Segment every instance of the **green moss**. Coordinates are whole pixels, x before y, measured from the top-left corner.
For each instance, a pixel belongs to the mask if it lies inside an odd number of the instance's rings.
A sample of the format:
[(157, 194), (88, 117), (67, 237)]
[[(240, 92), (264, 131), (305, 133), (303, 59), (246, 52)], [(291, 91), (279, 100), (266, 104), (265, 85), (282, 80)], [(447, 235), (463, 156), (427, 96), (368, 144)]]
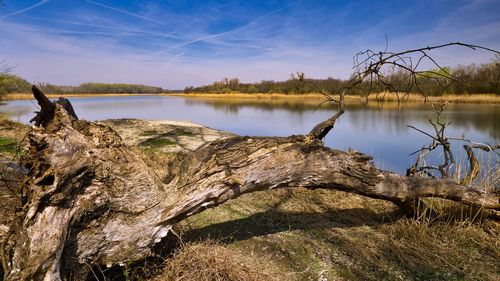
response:
[(15, 154), (17, 150), (17, 144), (15, 140), (11, 138), (0, 137), (0, 152), (11, 154)]
[(192, 132), (181, 129), (178, 129), (164, 133), (161, 133), (156, 130), (148, 130), (144, 131), (139, 135), (142, 136), (148, 136), (167, 137), (187, 136), (192, 136), (193, 134)]
[(142, 136), (153, 136), (158, 134), (158, 131), (154, 130), (148, 130), (143, 132), (139, 135)]
[(173, 130), (172, 134), (178, 136), (191, 136), (193, 135), (192, 132), (183, 130), (181, 129), (179, 129), (174, 131)]
[(169, 139), (163, 138), (153, 138), (148, 140), (147, 140), (142, 143), (141, 146), (147, 146), (153, 148), (160, 148), (169, 145), (175, 145), (177, 144), (173, 141)]

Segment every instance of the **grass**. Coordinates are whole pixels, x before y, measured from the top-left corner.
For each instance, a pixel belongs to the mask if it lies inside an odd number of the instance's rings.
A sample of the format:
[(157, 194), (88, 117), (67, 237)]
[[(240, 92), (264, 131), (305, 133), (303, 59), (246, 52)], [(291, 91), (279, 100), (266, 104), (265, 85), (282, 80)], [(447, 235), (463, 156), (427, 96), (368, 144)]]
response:
[(161, 138), (161, 137), (159, 138), (152, 138), (145, 141), (141, 143), (141, 146), (144, 146), (152, 148), (161, 148), (165, 146), (172, 145), (176, 145), (176, 142), (173, 141), (165, 138)]
[(257, 259), (253, 259), (246, 254), (234, 248), (229, 248), (209, 239), (201, 242), (196, 242), (181, 246), (173, 255), (171, 259), (165, 264), (162, 274), (153, 279), (158, 281), (163, 280), (221, 280), (244, 281), (279, 280), (271, 270), (268, 265), (262, 263)]
[(15, 154), (18, 146), (16, 140), (12, 138), (4, 137), (0, 137), (0, 153), (5, 153), (11, 155)]
[[(292, 190), (272, 190), (244, 195), (218, 207), (207, 210), (176, 225), (175, 230), (182, 240), (173, 253), (163, 258), (160, 264), (141, 264), (141, 267), (156, 268), (155, 272), (140, 277), (131, 275), (133, 280), (225, 280), (496, 280), (500, 271), (500, 250), (498, 246), (500, 227), (497, 223), (476, 215), (459, 219), (442, 216), (414, 219), (403, 217), (391, 203), (338, 191), (326, 190), (309, 190), (299, 188)], [(464, 214), (477, 212), (457, 203), (447, 207), (461, 209)]]
[(139, 135), (142, 136), (153, 136), (158, 134), (158, 131), (154, 130), (147, 130), (143, 132)]
[(139, 135), (145, 137), (150, 137), (150, 138), (140, 143), (139, 147), (145, 147), (150, 150), (160, 152), (162, 147), (168, 146), (181, 145), (176, 141), (176, 137), (183, 136), (192, 136), (191, 132), (180, 129), (176, 129), (166, 133), (160, 133), (155, 130), (146, 130)]
[[(203, 98), (239, 99), (275, 100), (323, 100), (324, 98), (323, 94), (316, 93), (300, 95), (289, 95), (277, 93), (265, 94), (259, 93), (255, 94), (237, 93), (216, 94), (212, 93), (189, 93), (191, 94), (178, 93), (169, 95), (188, 97)], [(500, 103), (500, 95), (490, 94), (482, 94), (460, 95), (448, 94), (450, 95), (436, 96), (430, 96), (426, 98), (430, 102), (437, 102), (448, 101), (458, 103)], [(398, 102), (397, 95), (392, 93), (382, 93), (378, 95), (372, 93), (367, 100), (375, 102), (379, 101), (392, 102)], [(408, 95), (407, 100), (409, 102), (424, 102), (424, 97), (420, 94), (413, 93)], [(346, 100), (347, 103), (356, 103), (362, 102), (365, 100), (359, 96), (347, 95)]]
[[(480, 94), (464, 95), (447, 94), (442, 96), (428, 96), (427, 99), (428, 102), (443, 102), (445, 101), (457, 103), (487, 103), (496, 104), (500, 103), (500, 95), (490, 94)], [(378, 95), (370, 95), (368, 99), (372, 101), (397, 102), (398, 100), (397, 95), (392, 93), (382, 93)], [(424, 97), (419, 94), (409, 94), (406, 98), (408, 102), (424, 102)]]

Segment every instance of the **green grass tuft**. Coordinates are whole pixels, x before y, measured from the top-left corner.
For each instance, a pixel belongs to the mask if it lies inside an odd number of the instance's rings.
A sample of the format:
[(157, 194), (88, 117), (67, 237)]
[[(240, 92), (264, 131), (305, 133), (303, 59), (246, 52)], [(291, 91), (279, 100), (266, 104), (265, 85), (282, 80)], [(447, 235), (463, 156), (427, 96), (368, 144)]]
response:
[(13, 139), (12, 138), (0, 137), (0, 152), (10, 154), (15, 154), (18, 146), (16, 141)]
[(177, 144), (173, 141), (165, 138), (154, 138), (147, 140), (142, 143), (141, 146), (147, 146), (151, 148), (159, 148), (170, 145), (175, 145)]
[(153, 136), (158, 134), (158, 131), (154, 130), (147, 130), (143, 132), (139, 135), (142, 136)]

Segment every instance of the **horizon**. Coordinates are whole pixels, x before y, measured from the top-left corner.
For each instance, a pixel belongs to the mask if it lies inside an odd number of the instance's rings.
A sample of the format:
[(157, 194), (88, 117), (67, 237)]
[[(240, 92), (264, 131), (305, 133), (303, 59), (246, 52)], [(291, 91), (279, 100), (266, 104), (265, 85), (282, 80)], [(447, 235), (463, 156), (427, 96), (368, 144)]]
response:
[[(104, 1), (82, 0), (77, 3), (58, 0), (28, 1), (4, 0), (4, 7), (0, 7), (0, 60), (16, 67), (13, 74), (18, 75), (33, 83), (44, 82), (60, 85), (78, 85), (85, 82), (124, 83), (158, 86), (167, 89), (182, 89), (188, 86), (199, 86), (234, 77), (247, 84), (268, 80), (282, 81), (289, 79), (291, 73), (304, 72), (308, 78), (319, 79), (333, 78), (346, 79), (352, 72), (352, 55), (369, 48), (376, 51), (385, 49), (387, 36), (389, 50), (401, 50), (458, 41), (500, 49), (500, 19), (495, 1), (441, 1), (437, 3), (425, 1), (385, 1), (381, 3), (366, 1), (230, 1), (190, 1), (186, 4), (168, 0), (160, 4), (150, 1)], [(468, 50), (463, 47), (431, 52), (444, 66), (452, 66), (492, 62), (492, 53)]]

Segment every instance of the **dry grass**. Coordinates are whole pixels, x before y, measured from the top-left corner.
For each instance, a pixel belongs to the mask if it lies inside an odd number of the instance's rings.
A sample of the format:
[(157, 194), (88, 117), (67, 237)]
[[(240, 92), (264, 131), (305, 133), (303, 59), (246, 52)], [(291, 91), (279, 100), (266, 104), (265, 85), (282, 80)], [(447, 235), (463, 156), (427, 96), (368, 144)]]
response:
[[(461, 103), (486, 103), (495, 104), (500, 103), (500, 95), (490, 94), (483, 94), (461, 95), (457, 95), (449, 94), (451, 95), (435, 96), (431, 96), (427, 97), (427, 102), (436, 102), (438, 103), (448, 101), (446, 102)], [(381, 93), (377, 95), (375, 94), (369, 96), (369, 101), (388, 102), (398, 102), (398, 96), (393, 93)], [(424, 102), (424, 97), (420, 94), (409, 94), (405, 99), (405, 101), (410, 102)], [(399, 95), (401, 97), (403, 96)]]
[[(223, 94), (205, 93), (193, 93), (187, 94), (181, 93), (169, 94), (169, 95), (187, 97), (213, 99), (245, 99), (268, 100), (311, 100), (311, 101), (324, 100), (324, 96), (318, 93), (299, 95), (289, 95), (278, 93), (263, 94), (263, 93), (250, 94), (242, 93), (227, 93)], [(441, 102), (446, 101), (458, 103), (500, 103), (500, 95), (490, 94), (473, 94), (471, 95), (458, 95), (430, 96), (426, 98), (430, 102)], [(392, 93), (381, 93), (379, 94), (373, 94), (368, 97), (368, 100), (374, 102), (397, 102), (398, 100), (397, 95)], [(424, 97), (420, 94), (415, 94), (410, 94), (404, 99), (408, 102), (424, 102)], [(364, 99), (358, 96), (346, 95), (346, 103), (355, 103), (364, 102)]]
[(23, 124), (13, 121), (10, 120), (3, 117), (0, 117), (0, 136), (2, 137), (15, 139), (19, 140), (23, 138), (28, 132), (29, 131), (29, 127)]
[(222, 246), (216, 242), (209, 240), (192, 243), (181, 246), (172, 257), (166, 260), (164, 269), (162, 274), (154, 278), (153, 281), (196, 280), (231, 281), (250, 281), (279, 280), (276, 275), (270, 271), (269, 265), (261, 262), (258, 259), (252, 258), (234, 248)]
[[(295, 99), (299, 100), (312, 99), (324, 99), (324, 95), (317, 93), (298, 95), (290, 95), (279, 93), (257, 93), (253, 94), (233, 92), (234, 93), (224, 93), (220, 94), (210, 93), (191, 93), (187, 94), (183, 93), (175, 93), (169, 95), (176, 96), (188, 97), (205, 98), (213, 98), (236, 99), (260, 99), (267, 100), (284, 99), (288, 99), (292, 100)], [(357, 99), (357, 97), (353, 97), (353, 98)]]
[(422, 216), (418, 219), (408, 219), (402, 216), (391, 203), (337, 191), (296, 189), (292, 190), (277, 190), (248, 194), (214, 209), (207, 210), (179, 224), (178, 228), (185, 241), (203, 241), (207, 239), (218, 239), (222, 244), (218, 247), (235, 248), (272, 266), (277, 277), (281, 280), (350, 280), (495, 280), (500, 270), (500, 253), (499, 248), (500, 228), (498, 224), (488, 220), (478, 211), (459, 204), (446, 202), (440, 204), (443, 210), (464, 214), (461, 218), (457, 216)]
[[(234, 92), (232, 93), (217, 94), (213, 93), (192, 93), (188, 94), (182, 93), (156, 94), (111, 93), (101, 93), (89, 94), (85, 93), (65, 94), (48, 94), (48, 98), (67, 97), (100, 97), (105, 96), (109, 97), (120, 96), (142, 96), (146, 95), (161, 96), (176, 96), (193, 98), (216, 99), (226, 99), (264, 100), (268, 101), (273, 100), (306, 101), (316, 102), (324, 100), (324, 95), (317, 93), (299, 95), (290, 95), (279, 93), (259, 93), (251, 94)], [(471, 94), (469, 95), (458, 95), (430, 96), (426, 99), (430, 102), (440, 102), (447, 101), (457, 103), (485, 103), (496, 104), (500, 103), (500, 95), (490, 94)], [(381, 93), (377, 95), (375, 94), (370, 95), (368, 100), (374, 102), (398, 102), (396, 94), (390, 93)], [(4, 96), (4, 100), (20, 100), (33, 99), (32, 93), (11, 93)], [(419, 94), (409, 94), (406, 99), (407, 102), (424, 102), (423, 96)], [(357, 103), (364, 102), (364, 99), (358, 96), (346, 95), (346, 103)]]

